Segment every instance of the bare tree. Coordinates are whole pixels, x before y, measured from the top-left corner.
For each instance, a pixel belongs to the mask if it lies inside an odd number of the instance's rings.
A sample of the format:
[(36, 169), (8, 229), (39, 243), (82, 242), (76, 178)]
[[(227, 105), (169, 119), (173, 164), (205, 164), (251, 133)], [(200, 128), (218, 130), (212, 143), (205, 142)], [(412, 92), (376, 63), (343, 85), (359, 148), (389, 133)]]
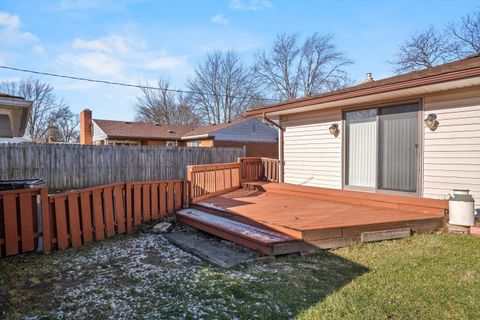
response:
[(160, 78), (157, 83), (158, 87), (163, 89), (159, 90), (145, 87), (142, 90), (142, 95), (137, 97), (137, 103), (135, 107), (136, 117), (137, 121), (153, 122), (163, 124), (197, 125), (199, 121), (198, 117), (194, 112), (189, 99), (188, 99), (183, 95), (170, 90), (171, 88), (169, 80), (162, 78)]
[(258, 103), (259, 99), (258, 89), (250, 69), (246, 68), (241, 62), (239, 56), (231, 50), (226, 52), (216, 51), (207, 55), (206, 61), (199, 63), (196, 68), (194, 77), (188, 80), (188, 86), (190, 91), (194, 92), (192, 95), (192, 101), (198, 113), (203, 117), (204, 121), (213, 124), (228, 122), (240, 116), (245, 110)]
[(41, 142), (45, 141), (48, 129), (48, 125), (51, 120), (50, 113), (56, 110), (59, 106), (53, 93), (53, 87), (49, 84), (36, 79), (29, 78), (18, 81), (8, 81), (0, 83), (0, 91), (9, 94), (22, 97), (33, 102), (29, 116), (27, 126), (27, 134), (32, 141)]
[(61, 106), (50, 115), (49, 130), (48, 135), (52, 137), (54, 141), (59, 142), (64, 142), (68, 143), (75, 142), (79, 141), (79, 132), (78, 128), (79, 124), (79, 115), (73, 113), (70, 109), (68, 105), (61, 101)]
[(334, 44), (332, 36), (315, 33), (307, 38), (301, 44), (299, 34), (282, 33), (277, 36), (270, 52), (262, 52), (257, 55), (254, 68), (258, 81), (264, 84), (264, 89), (273, 91), (272, 95), (284, 100), (288, 100), (303, 96), (309, 96), (330, 90), (340, 88), (349, 82), (348, 76), (343, 68), (352, 63)]
[(447, 27), (447, 31), (451, 36), (457, 47), (459, 48), (461, 56), (466, 56), (474, 54), (480, 54), (480, 12), (475, 12), (464, 17), (457, 23), (450, 23)]
[(430, 26), (427, 30), (415, 33), (412, 37), (403, 43), (399, 48), (395, 56), (395, 60), (389, 62), (394, 65), (395, 71), (397, 73), (403, 73), (432, 67), (436, 65), (442, 64), (452, 60), (458, 55), (458, 49), (450, 40), (448, 36), (443, 32), (439, 31), (432, 26)]

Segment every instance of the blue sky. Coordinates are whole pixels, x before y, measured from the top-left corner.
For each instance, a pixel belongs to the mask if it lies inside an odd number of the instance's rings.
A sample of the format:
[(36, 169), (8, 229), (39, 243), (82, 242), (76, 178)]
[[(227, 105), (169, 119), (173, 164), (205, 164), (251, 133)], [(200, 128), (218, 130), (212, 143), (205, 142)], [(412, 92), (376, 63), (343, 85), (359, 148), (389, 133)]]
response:
[[(479, 0), (394, 1), (270, 0), (179, 0), (173, 1), (123, 0), (0, 0), (0, 64), (15, 67), (137, 84), (155, 81), (158, 76), (169, 77), (176, 87), (185, 89), (185, 80), (193, 71), (196, 64), (211, 50), (235, 48), (247, 64), (251, 62), (256, 52), (270, 47), (277, 32), (298, 32), (305, 36), (315, 32), (333, 35), (338, 46), (355, 63), (347, 69), (354, 80), (362, 80), (366, 72), (372, 72), (376, 79), (392, 75), (392, 68), (388, 63), (399, 44), (416, 31), (427, 27), (431, 24), (440, 27), (480, 8)], [(95, 118), (127, 120), (134, 118), (133, 106), (139, 93), (137, 89), (133, 89), (44, 77), (39, 77), (53, 84), (57, 96), (63, 97), (76, 113), (86, 107), (93, 109)], [(15, 80), (29, 75), (0, 70), (0, 80)]]

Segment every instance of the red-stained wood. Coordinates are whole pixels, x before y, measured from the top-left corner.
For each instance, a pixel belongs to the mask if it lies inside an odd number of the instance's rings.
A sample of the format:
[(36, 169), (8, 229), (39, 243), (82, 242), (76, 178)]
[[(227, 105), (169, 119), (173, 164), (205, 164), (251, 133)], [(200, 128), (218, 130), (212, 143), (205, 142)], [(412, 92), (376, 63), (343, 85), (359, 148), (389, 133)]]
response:
[(3, 205), (5, 236), (5, 243), (6, 249), (5, 251), (7, 256), (14, 255), (19, 253), (18, 235), (17, 228), (18, 230), (17, 211), (17, 202), (15, 193), (3, 194)]
[(142, 222), (142, 202), (141, 204), (142, 198), (141, 193), (142, 189), (140, 184), (135, 184), (133, 187), (133, 207), (134, 225), (135, 227), (139, 226)]
[(82, 234), (84, 244), (90, 243), (93, 239), (92, 217), (91, 202), (91, 191), (80, 191), (81, 212)]
[(69, 193), (67, 197), (68, 201), (69, 215), (70, 239), (71, 239), (72, 247), (76, 248), (82, 245), (81, 240), (81, 233), (80, 220), (78, 202), (78, 197), (79, 197), (78, 193)]
[(167, 210), (168, 214), (173, 214), (175, 210), (174, 206), (175, 202), (174, 193), (174, 182), (168, 182), (167, 185)]
[(152, 183), (151, 186), (151, 216), (152, 220), (157, 220), (159, 216), (158, 197), (158, 184), (154, 183)]
[(102, 240), (105, 238), (104, 225), (103, 215), (102, 200), (102, 191), (99, 187), (99, 189), (94, 189), (92, 192), (93, 210), (93, 214), (94, 220), (93, 218), (95, 233), (95, 240)]
[(189, 194), (190, 189), (190, 185), (189, 181), (183, 181), (183, 189), (182, 187), (183, 195), (182, 193), (183, 197), (182, 202), (183, 207), (188, 207), (190, 202), (190, 192)]
[(167, 183), (160, 183), (159, 186), (159, 205), (160, 217), (162, 218), (166, 216), (167, 214)]
[(175, 211), (180, 210), (182, 207), (182, 182), (175, 182), (174, 186), (175, 192)]
[(148, 222), (151, 220), (150, 205), (150, 185), (146, 183), (142, 185), (142, 210), (143, 222)]
[(114, 188), (105, 188), (103, 191), (104, 216), (106, 229), (106, 233), (107, 237), (111, 237), (115, 235), (115, 229), (114, 212), (113, 193), (112, 195), (113, 189)]
[(66, 209), (65, 203), (66, 201), (66, 196), (59, 196), (54, 198), (54, 203), (55, 219), (57, 242), (58, 249), (63, 250), (67, 249), (69, 246), (67, 226)]
[(34, 235), (33, 237), (34, 229), (34, 223), (33, 219), (35, 214), (34, 213), (34, 208), (36, 214), (36, 202), (35, 205), (35, 209), (31, 201), (36, 199), (36, 193), (22, 193), (19, 195), (20, 211), (21, 239), (22, 249), (23, 253), (35, 250), (34, 249)]
[(51, 229), (50, 216), (51, 214), (49, 209), (48, 188), (42, 188), (41, 191), (41, 197), (40, 195), (41, 203), (42, 226), (43, 248), (43, 252), (47, 253), (51, 251)]
[(115, 209), (116, 216), (117, 228), (119, 234), (122, 234), (126, 232), (125, 218), (125, 214), (122, 185), (119, 185), (114, 187)]
[(133, 224), (132, 197), (132, 185), (127, 183), (125, 187), (125, 198), (126, 208), (125, 212), (126, 216), (126, 229), (127, 235), (131, 233), (133, 228)]

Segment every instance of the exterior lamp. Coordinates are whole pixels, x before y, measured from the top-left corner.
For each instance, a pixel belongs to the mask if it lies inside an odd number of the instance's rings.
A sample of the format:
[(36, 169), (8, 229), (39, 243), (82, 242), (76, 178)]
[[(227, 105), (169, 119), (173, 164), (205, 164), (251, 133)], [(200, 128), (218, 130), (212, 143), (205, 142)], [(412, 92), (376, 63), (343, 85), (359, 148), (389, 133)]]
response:
[(338, 127), (338, 125), (339, 124), (336, 123), (332, 124), (329, 128), (330, 135), (331, 134), (335, 137), (337, 137), (338, 136), (340, 131)]
[(430, 130), (435, 131), (437, 128), (439, 124), (439, 122), (435, 119), (437, 119), (437, 115), (433, 113), (430, 113), (425, 119), (424, 121), (426, 125)]

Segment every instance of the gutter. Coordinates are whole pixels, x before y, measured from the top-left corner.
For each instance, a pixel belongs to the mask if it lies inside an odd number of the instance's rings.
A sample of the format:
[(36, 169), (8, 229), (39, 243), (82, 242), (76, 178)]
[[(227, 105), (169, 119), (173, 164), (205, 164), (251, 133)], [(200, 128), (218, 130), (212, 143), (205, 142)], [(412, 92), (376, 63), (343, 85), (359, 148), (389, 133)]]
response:
[(181, 137), (181, 140), (190, 140), (201, 139), (210, 138), (212, 137), (208, 134), (200, 134), (202, 135), (187, 136)]
[(287, 102), (267, 107), (251, 110), (244, 113), (245, 116), (258, 116), (262, 114), (276, 112), (318, 104), (343, 100), (371, 95), (380, 93), (384, 93), (403, 89), (407, 89), (421, 86), (428, 85), (474, 77), (480, 75), (480, 67), (445, 73), (437, 75), (391, 83), (365, 88), (360, 88), (355, 90), (333, 94), (325, 96), (302, 98)]
[(278, 149), (279, 159), (279, 183), (283, 183), (284, 181), (284, 134), (285, 128), (280, 125), (282, 124), (279, 124), (267, 117), (267, 113), (265, 111), (263, 114), (263, 119), (270, 124), (275, 127), (279, 129)]

